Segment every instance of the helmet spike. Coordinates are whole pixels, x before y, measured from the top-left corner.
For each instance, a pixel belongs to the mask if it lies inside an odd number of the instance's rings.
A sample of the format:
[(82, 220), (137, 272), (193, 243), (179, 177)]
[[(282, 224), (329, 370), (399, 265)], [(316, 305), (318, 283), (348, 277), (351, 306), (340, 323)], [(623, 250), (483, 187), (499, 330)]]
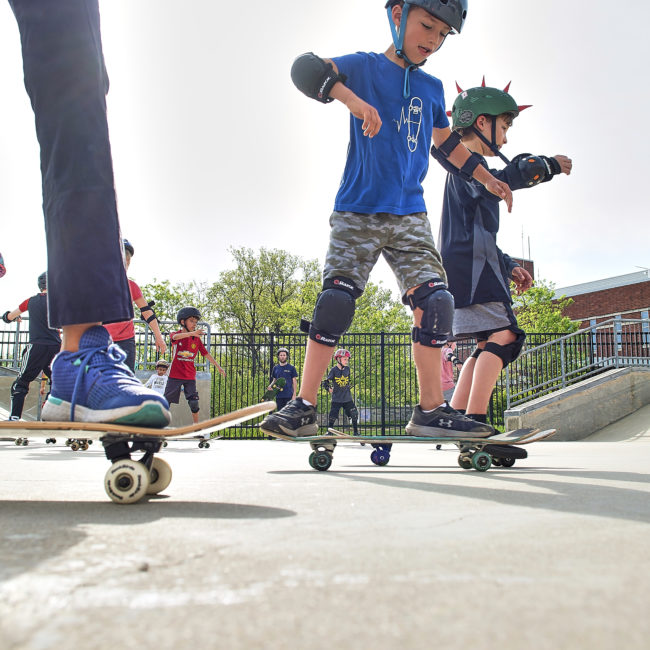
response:
[(486, 87), (485, 76), (484, 74), (483, 76), (481, 86), (482, 87)]
[(520, 112), (532, 106), (533, 105), (520, 105), (519, 104), (518, 109)]
[(506, 86), (503, 91), (508, 94), (510, 86), (511, 84), (511, 82), (510, 80)]
[(458, 94), (460, 94), (464, 92), (462, 88), (459, 85), (457, 81), (456, 82), (456, 87)]

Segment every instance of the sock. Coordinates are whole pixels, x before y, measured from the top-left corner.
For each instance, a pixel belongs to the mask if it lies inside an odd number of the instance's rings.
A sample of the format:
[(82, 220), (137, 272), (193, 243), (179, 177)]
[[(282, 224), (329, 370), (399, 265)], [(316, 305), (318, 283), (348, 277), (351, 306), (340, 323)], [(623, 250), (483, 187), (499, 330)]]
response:
[(444, 402), (437, 407), (433, 409), (427, 410), (421, 409), (423, 413), (427, 414), (431, 413), (441, 407), (443, 407), (447, 405), (447, 404), (448, 403)]
[(487, 423), (487, 418), (486, 414), (467, 414), (467, 417), (475, 421), (482, 423)]
[(307, 400), (303, 398), (299, 398), (305, 405), (309, 406), (313, 406), (313, 404)]

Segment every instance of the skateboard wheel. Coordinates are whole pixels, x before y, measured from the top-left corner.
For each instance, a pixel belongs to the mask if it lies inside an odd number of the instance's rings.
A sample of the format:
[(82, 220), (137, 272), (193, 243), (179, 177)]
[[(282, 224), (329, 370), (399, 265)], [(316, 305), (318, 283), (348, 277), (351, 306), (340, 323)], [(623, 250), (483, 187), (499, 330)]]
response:
[(460, 454), (458, 457), (458, 462), (459, 466), (463, 469), (468, 470), (472, 469), (472, 462), (471, 457), (466, 454)]
[[(515, 458), (501, 458), (500, 460), (499, 458), (499, 463), (503, 466), (508, 468), (514, 466), (515, 462)], [(495, 465), (496, 463), (496, 459), (494, 459)]]
[(204, 446), (204, 442), (202, 441), (198, 443), (198, 448), (203, 448)]
[(210, 447), (210, 443), (209, 442), (205, 442), (204, 444), (204, 448), (208, 448)]
[(78, 451), (80, 447), (79, 443), (77, 441), (73, 441), (72, 443), (71, 441), (70, 447), (72, 451)]
[(490, 455), (485, 452), (479, 451), (474, 454), (471, 459), (471, 463), (475, 470), (483, 472), (487, 471), (490, 467), (492, 463), (492, 459)]
[(146, 466), (141, 463), (129, 459), (125, 459), (113, 463), (107, 472), (105, 476), (104, 484), (106, 492), (113, 502), (120, 504), (127, 504), (134, 503), (141, 499), (147, 492), (150, 481), (150, 473)]
[(319, 471), (325, 471), (329, 469), (332, 463), (332, 456), (327, 452), (324, 451), (320, 452), (314, 452), (310, 455), (309, 462), (311, 466), (315, 469)]
[(22, 439), (19, 438), (15, 440), (15, 445), (17, 446), (21, 446), (22, 444)]
[(374, 450), (371, 454), (371, 461), (375, 464), (379, 466), (384, 466), (388, 463), (390, 459), (390, 455), (387, 451), (381, 450)]
[(502, 465), (502, 459), (501, 459), (494, 457), (492, 459), (492, 464), (497, 467)]
[(168, 442), (166, 441), (164, 441), (162, 445), (163, 447), (167, 447), (168, 446)]
[(88, 441), (83, 441), (85, 442), (81, 443), (81, 450), (85, 451), (88, 450), (89, 446), (89, 445)]
[(29, 441), (26, 437), (24, 440), (23, 438), (22, 444), (23, 446), (27, 446), (29, 443)]
[(157, 494), (165, 489), (171, 481), (172, 475), (172, 471), (170, 465), (164, 460), (158, 457), (154, 457), (150, 473), (150, 480), (146, 492), (148, 494)]

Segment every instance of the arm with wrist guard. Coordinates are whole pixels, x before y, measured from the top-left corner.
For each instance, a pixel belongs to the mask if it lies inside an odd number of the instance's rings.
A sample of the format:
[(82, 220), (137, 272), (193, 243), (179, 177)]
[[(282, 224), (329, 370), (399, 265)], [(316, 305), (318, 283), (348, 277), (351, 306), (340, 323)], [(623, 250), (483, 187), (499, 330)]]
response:
[(521, 189), (534, 186), (540, 183), (549, 181), (555, 175), (561, 173), (561, 169), (558, 162), (555, 158), (525, 153), (517, 156), (500, 172), (506, 176), (502, 180), (508, 183), (512, 189)]
[[(141, 318), (149, 324), (153, 321), (157, 320), (157, 316), (153, 308), (156, 302), (152, 300), (148, 302), (146, 306), (140, 308)], [(149, 316), (145, 316), (145, 312), (149, 312), (148, 311), (152, 312)]]
[(456, 131), (451, 131), (449, 137), (437, 148), (434, 143), (431, 148), (431, 156), (438, 161), (446, 171), (455, 174), (468, 181), (473, 180), (473, 174), (477, 166), (480, 165), (483, 158), (473, 151), (460, 169), (448, 160), (451, 154), (461, 142), (462, 136)]
[(335, 71), (333, 65), (314, 54), (310, 52), (301, 55), (294, 60), (291, 70), (291, 77), (295, 86), (308, 97), (323, 103), (328, 103), (334, 100), (329, 95), (335, 84), (339, 82), (344, 83), (348, 77)]

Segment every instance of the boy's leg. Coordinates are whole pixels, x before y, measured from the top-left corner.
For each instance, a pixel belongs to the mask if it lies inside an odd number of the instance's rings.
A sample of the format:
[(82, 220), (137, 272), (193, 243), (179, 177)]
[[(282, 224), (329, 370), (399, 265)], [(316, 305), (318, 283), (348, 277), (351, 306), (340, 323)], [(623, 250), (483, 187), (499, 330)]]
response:
[(466, 412), (470, 394), (473, 382), (474, 372), (479, 354), (481, 354), (485, 346), (486, 340), (477, 342), (477, 347), (469, 358), (467, 358), (463, 364), (450, 404), (454, 409)]
[(338, 418), (339, 412), (340, 412), (341, 404), (337, 402), (332, 402), (330, 408), (328, 419), (328, 427), (333, 428)]
[(491, 395), (499, 375), (505, 364), (501, 358), (489, 350), (489, 343), (504, 346), (514, 343), (517, 337), (512, 330), (502, 330), (490, 334), (482, 352), (476, 360), (466, 410), (467, 415), (486, 415)]
[(122, 255), (122, 247), (117, 214), (106, 112), (108, 81), (102, 53), (97, 0), (10, 0), (20, 30), (25, 84), (35, 115), (37, 137), (40, 145), (44, 212), (48, 255), (48, 303), (50, 325), (63, 327), (64, 343), (61, 354), (52, 363), (52, 391), (42, 411), (43, 419), (66, 420), (107, 421), (163, 427), (169, 420), (168, 404), (160, 395), (144, 387), (121, 362), (122, 355), (114, 353), (106, 330), (94, 326), (101, 322), (128, 320), (134, 316)]
[[(354, 315), (355, 301), (361, 294), (371, 271), (379, 255), (381, 244), (378, 234), (381, 230), (370, 225), (373, 215), (334, 212), (330, 219), (331, 230), (330, 241), (325, 264), (323, 289), (319, 295), (310, 326), (299, 396), (279, 412), (268, 415), (261, 424), (261, 429), (268, 432), (276, 432), (294, 436), (317, 435), (316, 409), (318, 390), (340, 338), (350, 326)], [(327, 339), (327, 344), (319, 342)]]
[(350, 400), (350, 402), (345, 403), (343, 407), (347, 417), (351, 420), (353, 428), (354, 435), (358, 435), (358, 419), (359, 413), (354, 402)]
[(447, 290), (445, 273), (440, 255), (435, 248), (429, 222), (425, 213), (417, 213), (397, 219), (391, 219), (393, 233), (390, 246), (381, 251), (394, 272), (400, 286), (405, 304), (409, 304), (414, 313), (413, 352), (420, 392), (420, 404), (416, 406), (405, 430), (411, 435), (436, 437), (441, 436), (456, 437), (460, 435), (485, 437), (494, 433), (492, 427), (471, 420), (463, 416), (444, 403), (442, 392), (440, 349), (451, 334), (453, 317), (453, 298)]
[(195, 380), (185, 381), (183, 388), (192, 416), (192, 420), (194, 424), (198, 424), (199, 420), (199, 413), (200, 409), (199, 402), (199, 396)]

